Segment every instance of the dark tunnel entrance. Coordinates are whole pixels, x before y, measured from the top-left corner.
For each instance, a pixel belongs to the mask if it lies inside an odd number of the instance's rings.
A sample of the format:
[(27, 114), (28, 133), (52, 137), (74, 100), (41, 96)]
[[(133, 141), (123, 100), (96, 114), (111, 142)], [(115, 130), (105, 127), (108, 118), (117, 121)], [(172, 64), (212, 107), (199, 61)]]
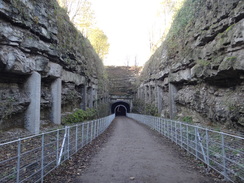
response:
[(116, 102), (112, 104), (111, 108), (111, 112), (112, 114), (115, 113), (115, 116), (126, 116), (126, 113), (130, 112), (130, 105), (128, 103), (121, 101), (117, 102)]

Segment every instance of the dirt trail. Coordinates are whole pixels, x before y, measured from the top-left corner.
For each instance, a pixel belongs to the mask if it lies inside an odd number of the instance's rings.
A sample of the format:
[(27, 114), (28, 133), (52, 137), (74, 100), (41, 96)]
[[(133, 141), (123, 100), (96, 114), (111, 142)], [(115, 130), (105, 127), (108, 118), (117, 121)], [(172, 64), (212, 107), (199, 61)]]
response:
[(130, 182), (137, 183), (204, 183), (214, 182), (214, 180), (201, 174), (179, 157), (179, 153), (170, 148), (157, 136), (148, 129), (132, 120), (125, 117), (117, 117), (114, 122), (115, 127), (108, 141), (98, 153), (93, 158), (90, 165), (80, 177), (76, 178), (74, 182), (85, 183), (126, 183)]

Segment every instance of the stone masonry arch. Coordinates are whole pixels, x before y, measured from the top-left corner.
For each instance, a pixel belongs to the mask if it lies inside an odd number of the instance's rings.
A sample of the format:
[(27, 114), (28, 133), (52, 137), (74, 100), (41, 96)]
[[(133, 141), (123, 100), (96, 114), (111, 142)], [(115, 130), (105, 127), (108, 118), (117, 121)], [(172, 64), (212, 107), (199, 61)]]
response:
[(117, 116), (126, 116), (127, 113), (130, 112), (130, 108), (131, 108), (129, 104), (127, 102), (121, 101), (117, 101), (119, 102), (114, 102), (111, 106), (111, 113), (116, 115)]

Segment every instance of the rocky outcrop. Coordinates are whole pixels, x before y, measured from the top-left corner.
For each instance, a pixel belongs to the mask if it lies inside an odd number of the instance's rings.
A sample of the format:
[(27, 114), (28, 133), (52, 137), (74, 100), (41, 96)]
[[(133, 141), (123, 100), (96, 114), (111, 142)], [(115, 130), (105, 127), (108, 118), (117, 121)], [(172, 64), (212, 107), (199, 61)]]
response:
[(138, 67), (134, 66), (133, 67), (127, 66), (107, 66), (106, 69), (109, 81), (109, 94), (112, 95), (126, 95), (131, 96), (135, 93), (136, 85), (135, 87), (136, 81), (136, 79), (141, 68), (142, 67)]
[[(195, 1), (188, 0), (192, 5), (191, 10), (186, 13), (194, 15), (177, 33), (165, 40), (161, 46), (150, 59), (145, 66), (141, 76), (141, 84), (138, 90), (139, 98), (145, 98), (145, 102), (152, 102), (157, 106), (162, 116), (174, 118), (192, 117), (195, 122), (219, 123), (238, 128), (243, 130), (244, 126), (244, 91), (244, 9), (244, 2), (240, 0), (235, 0), (231, 1), (227, 0), (220, 1), (204, 0), (199, 0)], [(179, 16), (184, 16), (184, 13)]]
[[(0, 98), (1, 102), (0, 107), (0, 129), (4, 129), (18, 126), (19, 127), (26, 126), (26, 112), (35, 99), (30, 97), (32, 96), (30, 87), (35, 88), (40, 94), (40, 118), (44, 120), (48, 119), (52, 120), (52, 111), (55, 107), (54, 103), (61, 98), (62, 112), (72, 111), (75, 108), (96, 107), (98, 102), (102, 102), (107, 97), (106, 88), (99, 86), (105, 86), (103, 76), (104, 71), (102, 62), (94, 51), (88, 40), (81, 35), (70, 22), (64, 10), (60, 8), (55, 0), (47, 1), (31, 0), (0, 0)], [(36, 76), (29, 83), (29, 81), (34, 72)], [(59, 98), (58, 92), (61, 85), (61, 94)], [(40, 91), (38, 88), (39, 76), (40, 78)], [(61, 81), (59, 85), (59, 78)]]

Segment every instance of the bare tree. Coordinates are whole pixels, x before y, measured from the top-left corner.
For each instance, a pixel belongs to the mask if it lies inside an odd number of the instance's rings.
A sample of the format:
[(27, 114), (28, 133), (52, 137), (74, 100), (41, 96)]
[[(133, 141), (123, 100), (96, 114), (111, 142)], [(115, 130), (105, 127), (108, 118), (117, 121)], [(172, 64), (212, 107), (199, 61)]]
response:
[(83, 6), (88, 4), (88, 0), (58, 0), (59, 4), (64, 8), (65, 8), (69, 17), (72, 22), (74, 22), (77, 16), (80, 16), (80, 13), (81, 15), (84, 8), (85, 7)]
[(166, 36), (169, 30), (171, 24), (175, 15), (180, 8), (184, 1), (185, 0), (161, 0), (159, 11), (158, 11), (156, 21), (152, 24), (151, 29), (149, 32), (149, 45), (151, 52), (154, 52)]

